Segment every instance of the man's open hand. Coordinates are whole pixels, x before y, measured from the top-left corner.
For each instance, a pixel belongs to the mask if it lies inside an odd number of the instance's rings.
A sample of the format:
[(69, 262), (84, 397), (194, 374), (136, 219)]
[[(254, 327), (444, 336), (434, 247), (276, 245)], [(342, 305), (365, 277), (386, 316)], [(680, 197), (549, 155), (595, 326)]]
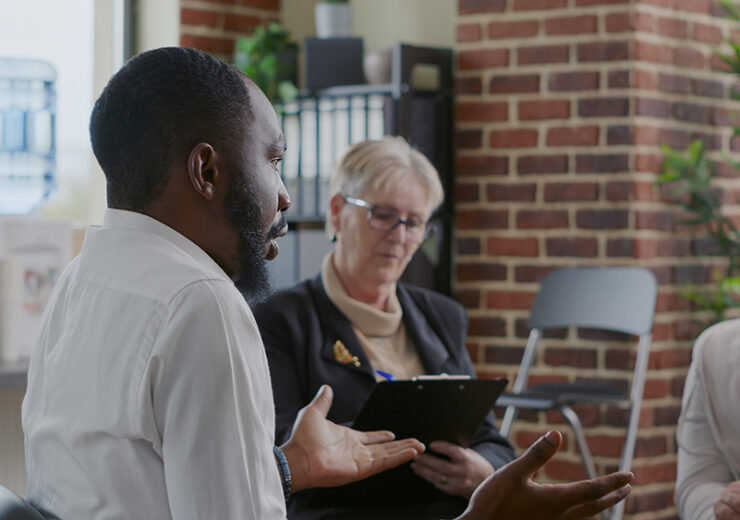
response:
[(520, 520), (526, 518), (542, 520), (574, 520), (587, 518), (611, 507), (627, 496), (630, 491), (629, 483), (634, 479), (633, 475), (627, 472), (615, 473), (594, 479), (566, 484), (541, 484), (531, 481), (532, 477), (558, 450), (562, 442), (562, 437), (558, 431), (551, 431), (531, 445), (522, 456), (498, 470), (481, 484), (471, 498), (468, 508), (457, 520)]
[(388, 431), (362, 432), (338, 425), (325, 418), (331, 406), (333, 395), (331, 388), (327, 385), (323, 385), (312, 401), (300, 411), (296, 419), (291, 436), (281, 448), (289, 464), (292, 476), (292, 491), (315, 487), (333, 487), (360, 480), (407, 462), (424, 450), (423, 444), (414, 439), (394, 440), (394, 434)]

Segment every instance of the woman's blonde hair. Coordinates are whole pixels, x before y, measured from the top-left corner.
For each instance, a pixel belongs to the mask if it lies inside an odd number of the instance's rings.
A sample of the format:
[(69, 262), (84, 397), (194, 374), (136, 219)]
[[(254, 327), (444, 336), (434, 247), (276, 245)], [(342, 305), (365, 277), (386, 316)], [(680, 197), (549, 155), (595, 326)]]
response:
[[(427, 190), (427, 216), (431, 214), (444, 200), (444, 192), (437, 171), (428, 159), (421, 153), (413, 148), (401, 137), (386, 136), (379, 140), (366, 140), (352, 145), (337, 164), (331, 177), (329, 189), (329, 199), (339, 193), (343, 195), (360, 198), (370, 189), (378, 189), (389, 184), (401, 182), (410, 177), (420, 182)], [(327, 232), (331, 237), (335, 231), (329, 217), (325, 223)]]

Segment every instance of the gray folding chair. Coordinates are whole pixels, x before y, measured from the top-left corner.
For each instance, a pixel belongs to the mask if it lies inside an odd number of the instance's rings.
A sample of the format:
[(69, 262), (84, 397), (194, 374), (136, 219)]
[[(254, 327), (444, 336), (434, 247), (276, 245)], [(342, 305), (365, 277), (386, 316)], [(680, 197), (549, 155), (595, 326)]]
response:
[[(543, 410), (555, 409), (560, 411), (573, 428), (586, 471), (590, 479), (598, 476), (579, 417), (571, 405), (582, 403), (605, 403), (614, 404), (630, 410), (627, 432), (619, 467), (620, 471), (627, 471), (631, 469), (639, 421), (650, 347), (657, 288), (654, 276), (647, 269), (636, 267), (580, 267), (555, 270), (543, 280), (530, 314), (529, 323), (531, 330), (511, 393), (502, 395), (496, 405), (506, 407), (500, 430), (503, 436), (508, 436), (518, 409)], [(625, 392), (623, 388), (605, 383), (577, 382), (549, 383), (527, 386), (530, 368), (535, 358), (538, 341), (546, 330), (575, 327), (613, 331), (638, 336), (639, 341), (630, 393)], [(621, 520), (625, 501), (612, 508), (610, 519)]]
[(43, 516), (21, 497), (6, 487), (0, 485), (0, 520), (44, 520)]

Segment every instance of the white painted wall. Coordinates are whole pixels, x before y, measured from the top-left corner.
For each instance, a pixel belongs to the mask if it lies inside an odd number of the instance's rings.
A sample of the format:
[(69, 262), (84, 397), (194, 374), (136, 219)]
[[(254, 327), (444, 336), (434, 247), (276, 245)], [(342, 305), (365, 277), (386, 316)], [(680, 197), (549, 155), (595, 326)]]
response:
[(397, 42), (428, 46), (451, 47), (454, 42), (454, 23), (456, 0), (352, 0), (354, 36), (363, 37), (365, 52), (371, 52), (384, 48)]
[(179, 12), (180, 4), (179, 0), (139, 0), (137, 6), (137, 13), (138, 19), (136, 49), (139, 52), (165, 46), (178, 46), (179, 40), (180, 26), (179, 22), (180, 18)]

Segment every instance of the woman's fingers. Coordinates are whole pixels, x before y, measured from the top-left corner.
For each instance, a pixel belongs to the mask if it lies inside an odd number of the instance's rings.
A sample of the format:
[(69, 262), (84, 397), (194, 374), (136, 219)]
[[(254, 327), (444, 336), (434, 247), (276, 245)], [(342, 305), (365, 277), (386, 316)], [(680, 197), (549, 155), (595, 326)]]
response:
[(429, 449), (434, 452), (444, 455), (454, 462), (462, 463), (466, 460), (465, 449), (458, 445), (443, 441), (434, 441), (429, 444)]
[(444, 474), (449, 474), (457, 471), (458, 466), (454, 463), (442, 459), (434, 455), (424, 453), (415, 458), (412, 466), (416, 465), (417, 466), (424, 467), (432, 471)]

